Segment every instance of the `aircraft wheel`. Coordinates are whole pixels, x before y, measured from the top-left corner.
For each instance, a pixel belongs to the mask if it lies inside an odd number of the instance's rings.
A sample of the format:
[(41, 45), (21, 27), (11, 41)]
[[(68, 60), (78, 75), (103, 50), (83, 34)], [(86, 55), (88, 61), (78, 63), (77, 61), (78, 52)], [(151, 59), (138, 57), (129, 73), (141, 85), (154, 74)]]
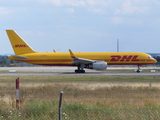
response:
[(79, 71), (77, 70), (75, 70), (75, 73), (79, 73)]
[(140, 70), (137, 70), (137, 73), (140, 73)]
[(85, 73), (85, 70), (77, 70), (76, 68), (75, 73)]
[(82, 73), (85, 73), (85, 70), (81, 70)]
[(81, 73), (81, 70), (77, 70), (76, 68), (75, 73)]

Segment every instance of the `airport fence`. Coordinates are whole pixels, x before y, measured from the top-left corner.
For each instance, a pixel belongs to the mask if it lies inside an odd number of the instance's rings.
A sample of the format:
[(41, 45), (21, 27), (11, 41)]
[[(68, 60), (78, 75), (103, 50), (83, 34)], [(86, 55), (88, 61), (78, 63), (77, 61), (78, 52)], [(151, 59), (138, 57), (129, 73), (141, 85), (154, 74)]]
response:
[[(98, 98), (95, 103), (95, 100), (93, 103), (93, 98), (83, 98), (83, 100), (78, 100), (82, 98), (76, 98), (78, 99), (73, 98), (71, 98), (75, 100), (68, 100), (68, 99), (64, 97), (64, 101), (62, 103), (62, 119), (59, 119), (60, 120), (113, 120), (128, 120), (126, 119), (133, 120), (158, 120), (160, 117), (160, 106), (158, 105), (160, 101), (154, 101), (149, 98), (142, 98), (138, 100), (132, 100), (137, 98), (124, 98)], [(14, 101), (9, 100), (10, 98), (5, 97), (7, 103), (3, 103), (1, 100), (0, 116), (0, 120), (53, 120), (58, 120), (59, 117), (58, 110), (58, 100), (52, 100), (46, 97), (47, 100), (41, 100), (41, 98), (29, 97), (23, 97), (21, 100), (20, 108), (18, 111), (16, 108), (13, 102)], [(88, 102), (86, 102), (86, 99), (88, 99)], [(122, 99), (124, 100), (119, 100)], [(107, 105), (105, 104), (108, 103)]]
[(4, 85), (0, 85), (0, 120), (59, 120), (59, 93), (62, 89), (63, 92), (62, 107), (62, 118), (60, 119), (67, 120), (158, 120), (160, 117), (160, 91), (158, 87), (152, 87), (151, 83), (148, 86), (132, 87), (115, 86), (111, 87), (102, 87), (92, 88), (84, 87), (78, 84), (74, 86), (73, 84), (57, 84), (59, 83), (53, 85), (49, 84), (46, 85), (42, 84), (33, 84), (21, 85), (20, 92), (20, 99), (19, 106), (18, 110), (16, 106), (15, 91), (15, 87), (9, 84)]

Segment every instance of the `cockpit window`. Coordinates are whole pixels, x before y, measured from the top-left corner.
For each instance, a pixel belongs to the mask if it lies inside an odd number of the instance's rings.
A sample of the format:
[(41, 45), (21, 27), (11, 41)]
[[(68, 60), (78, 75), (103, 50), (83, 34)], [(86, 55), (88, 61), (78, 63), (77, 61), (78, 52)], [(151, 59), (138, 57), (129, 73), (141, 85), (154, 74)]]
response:
[(148, 56), (148, 58), (152, 59), (153, 57), (152, 56)]

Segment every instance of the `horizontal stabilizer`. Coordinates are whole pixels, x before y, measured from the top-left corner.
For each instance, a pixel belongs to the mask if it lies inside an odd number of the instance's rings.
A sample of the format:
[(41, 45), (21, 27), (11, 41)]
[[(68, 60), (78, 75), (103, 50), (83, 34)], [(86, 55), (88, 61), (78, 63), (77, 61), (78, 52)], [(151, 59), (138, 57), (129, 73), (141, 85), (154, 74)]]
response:
[(21, 60), (29, 59), (27, 57), (15, 55), (11, 55), (12, 57), (17, 58)]

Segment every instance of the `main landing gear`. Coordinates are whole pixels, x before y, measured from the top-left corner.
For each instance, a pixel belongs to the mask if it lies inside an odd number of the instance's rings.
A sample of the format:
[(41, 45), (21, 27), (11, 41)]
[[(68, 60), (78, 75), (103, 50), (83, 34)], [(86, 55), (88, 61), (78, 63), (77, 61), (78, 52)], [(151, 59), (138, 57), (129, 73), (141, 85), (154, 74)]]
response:
[(85, 70), (77, 70), (76, 68), (75, 73), (85, 73)]
[(85, 73), (85, 70), (83, 70), (84, 68), (84, 64), (80, 64), (79, 66), (78, 64), (76, 71), (75, 69), (75, 73)]

